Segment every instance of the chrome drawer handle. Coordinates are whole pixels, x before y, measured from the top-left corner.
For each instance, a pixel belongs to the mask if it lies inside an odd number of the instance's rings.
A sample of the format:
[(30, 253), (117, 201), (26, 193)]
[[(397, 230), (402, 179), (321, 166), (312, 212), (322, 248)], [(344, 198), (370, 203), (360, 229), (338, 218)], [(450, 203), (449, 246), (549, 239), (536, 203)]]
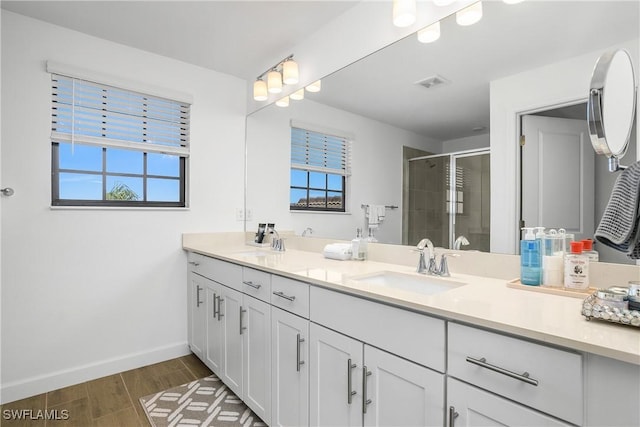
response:
[(449, 409), (449, 427), (454, 427), (455, 423), (455, 419), (459, 416), (458, 412), (455, 411), (455, 407), (454, 406), (450, 406)]
[(368, 398), (367, 388), (368, 376), (372, 376), (372, 372), (368, 370), (366, 364), (363, 368), (363, 389), (362, 393), (363, 399), (362, 410), (363, 414), (367, 414), (367, 406), (372, 403), (372, 400)]
[(217, 317), (216, 302), (217, 298), (217, 294), (215, 292), (213, 295), (213, 318), (216, 319)]
[(352, 370), (356, 368), (358, 366), (354, 363), (351, 362), (353, 361), (349, 358), (347, 362), (347, 385), (348, 389), (347, 400), (349, 405), (350, 403), (351, 405), (353, 396), (357, 393), (355, 390), (352, 390)]
[(273, 292), (273, 294), (277, 296), (285, 299), (290, 301), (294, 301), (295, 300), (295, 296), (290, 296), (286, 295), (282, 292), (281, 291)]
[(522, 373), (524, 374), (519, 374), (497, 366), (490, 364), (486, 362), (486, 358), (477, 359), (470, 357), (466, 357), (466, 361), (479, 366), (493, 371), (510, 377), (521, 381), (534, 386), (538, 386), (538, 381), (534, 379), (530, 378), (530, 374), (527, 372)]
[(222, 302), (226, 301), (220, 297), (222, 296), (218, 295), (217, 297), (218, 301), (218, 308), (217, 315), (217, 319), (219, 322), (224, 315), (221, 312), (221, 302)]
[(239, 334), (241, 335), (243, 334), (243, 330), (246, 330), (247, 328), (242, 326), (243, 313), (246, 313), (247, 311), (247, 310), (242, 308), (242, 306), (240, 306), (239, 315)]
[(301, 338), (301, 336), (298, 332), (297, 337), (297, 349), (296, 356), (297, 366), (296, 368), (297, 372), (300, 372), (301, 364), (302, 366), (305, 362), (301, 359), (301, 344), (306, 340), (303, 338)]
[(194, 266), (199, 266), (200, 264), (198, 262), (194, 261), (189, 261), (188, 263)]
[(200, 299), (200, 292), (204, 289), (197, 285), (196, 303), (196, 307), (198, 307), (203, 303)]
[(243, 285), (244, 284), (253, 288), (257, 290), (259, 290), (260, 289), (262, 285), (260, 284), (255, 284), (251, 281), (243, 281)]

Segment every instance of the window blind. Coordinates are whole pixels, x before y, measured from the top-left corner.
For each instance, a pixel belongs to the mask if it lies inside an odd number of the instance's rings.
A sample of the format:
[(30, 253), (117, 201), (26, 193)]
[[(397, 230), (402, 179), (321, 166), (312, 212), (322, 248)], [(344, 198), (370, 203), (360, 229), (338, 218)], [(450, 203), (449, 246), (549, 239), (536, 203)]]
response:
[(346, 176), (350, 174), (350, 142), (347, 138), (338, 136), (330, 135), (294, 127), (291, 127), (291, 168), (342, 175)]
[(52, 140), (56, 141), (135, 149), (147, 152), (174, 154), (185, 157), (189, 156), (189, 126), (190, 104), (139, 93), (75, 78), (52, 74)]

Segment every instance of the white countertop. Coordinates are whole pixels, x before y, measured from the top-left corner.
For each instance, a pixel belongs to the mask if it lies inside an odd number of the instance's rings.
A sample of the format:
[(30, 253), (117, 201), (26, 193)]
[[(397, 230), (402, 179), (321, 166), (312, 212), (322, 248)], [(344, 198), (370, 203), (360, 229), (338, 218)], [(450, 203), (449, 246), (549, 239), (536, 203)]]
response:
[[(640, 366), (640, 328), (614, 324), (597, 320), (587, 321), (581, 314), (582, 299), (508, 288), (505, 280), (453, 273), (449, 280), (468, 283), (463, 286), (432, 295), (423, 295), (354, 281), (353, 277), (384, 271), (390, 271), (423, 277), (417, 274), (414, 267), (371, 261), (341, 261), (326, 259), (319, 253), (290, 249), (285, 252), (272, 252), (269, 248), (265, 249), (234, 243), (230, 240), (207, 241), (201, 239), (183, 242), (183, 249), (335, 290), (437, 316), (568, 348), (595, 354), (635, 364)], [(267, 252), (269, 256), (256, 256), (260, 252)]]

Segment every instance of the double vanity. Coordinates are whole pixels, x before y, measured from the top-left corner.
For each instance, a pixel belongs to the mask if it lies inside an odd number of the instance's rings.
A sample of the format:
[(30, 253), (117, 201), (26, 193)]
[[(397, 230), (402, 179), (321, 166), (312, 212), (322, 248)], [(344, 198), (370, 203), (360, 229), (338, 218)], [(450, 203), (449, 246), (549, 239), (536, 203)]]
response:
[[(640, 425), (640, 329), (586, 320), (580, 314), (582, 299), (511, 289), (504, 279), (463, 274), (453, 266), (451, 278), (415, 274), (415, 266), (387, 262), (379, 257), (364, 262), (323, 259), (320, 251), (308, 251), (309, 238), (289, 237), (285, 253), (245, 245), (245, 233), (184, 234), (182, 244), (188, 255), (189, 344), (192, 351), (268, 425), (335, 425), (452, 426), (498, 424), (511, 425)], [(404, 247), (407, 259), (418, 259)]]

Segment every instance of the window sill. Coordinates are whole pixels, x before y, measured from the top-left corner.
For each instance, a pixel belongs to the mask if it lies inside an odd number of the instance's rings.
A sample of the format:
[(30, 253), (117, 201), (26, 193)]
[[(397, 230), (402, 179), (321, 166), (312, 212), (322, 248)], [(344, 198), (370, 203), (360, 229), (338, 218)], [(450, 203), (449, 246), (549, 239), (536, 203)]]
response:
[(151, 207), (153, 206), (145, 207), (141, 206), (137, 207), (133, 206), (126, 206), (122, 207), (114, 206), (49, 206), (50, 210), (54, 211), (61, 210), (59, 211), (68, 210), (87, 210), (92, 211), (92, 210), (115, 211), (190, 211), (190, 207)]
[(291, 210), (288, 212), (298, 214), (320, 214), (341, 215), (351, 215), (351, 212), (347, 211), (348, 212), (325, 211), (320, 211), (300, 210)]

